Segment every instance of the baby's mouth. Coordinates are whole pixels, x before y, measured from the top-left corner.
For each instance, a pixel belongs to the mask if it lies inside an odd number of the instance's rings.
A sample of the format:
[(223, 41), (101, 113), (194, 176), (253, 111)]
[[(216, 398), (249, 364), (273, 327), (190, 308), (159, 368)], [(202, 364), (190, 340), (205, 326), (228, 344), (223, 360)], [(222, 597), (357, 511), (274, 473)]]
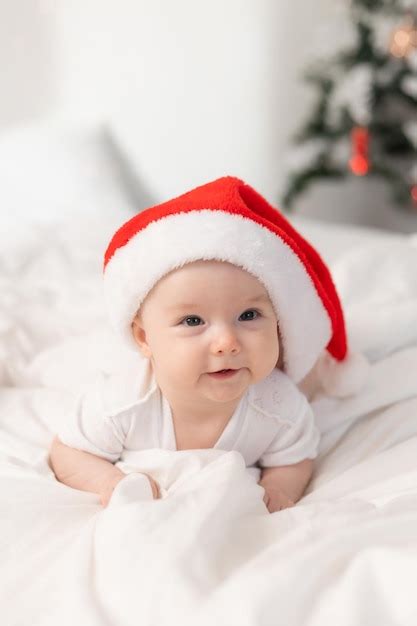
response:
[(239, 370), (237, 369), (223, 369), (225, 370), (221, 370), (214, 372), (208, 373), (211, 377), (218, 378), (229, 378), (235, 375)]

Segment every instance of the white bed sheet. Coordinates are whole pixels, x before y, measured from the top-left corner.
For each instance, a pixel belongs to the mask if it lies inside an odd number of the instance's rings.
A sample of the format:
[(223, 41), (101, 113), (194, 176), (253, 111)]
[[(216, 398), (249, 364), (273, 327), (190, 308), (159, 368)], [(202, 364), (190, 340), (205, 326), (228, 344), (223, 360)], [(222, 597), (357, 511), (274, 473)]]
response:
[[(42, 233), (29, 250), (24, 241), (0, 276), (10, 300), (21, 303), (24, 314), (17, 316), (12, 305), (2, 309), (4, 338), (20, 335), (31, 348), (25, 351), (14, 342), (3, 342), (5, 386), (0, 390), (0, 598), (3, 624), (11, 625), (54, 624), (112, 625), (155, 624), (300, 625), (416, 624), (417, 598), (413, 588), (417, 573), (417, 332), (415, 267), (409, 264), (417, 250), (414, 239), (386, 242), (368, 237), (333, 249), (331, 262), (348, 308), (348, 320), (359, 345), (364, 340), (359, 322), (370, 308), (390, 304), (390, 315), (376, 329), (368, 326), (366, 350), (372, 361), (370, 382), (358, 397), (341, 401), (318, 395), (312, 401), (323, 436), (315, 475), (305, 497), (293, 508), (270, 516), (262, 501), (263, 492), (247, 472), (239, 454), (214, 450), (174, 452), (155, 450), (138, 454), (137, 469), (152, 471), (168, 494), (158, 502), (138, 502), (103, 510), (96, 495), (75, 491), (57, 482), (47, 464), (47, 446), (83, 383), (99, 368), (110, 371), (126, 354), (118, 348), (105, 324), (98, 285), (100, 266), (94, 259), (108, 224), (78, 233), (61, 229), (59, 252), (49, 259)], [(315, 242), (325, 253), (326, 239), (334, 246), (337, 230), (320, 225)], [(375, 272), (388, 247), (392, 261), (392, 282)], [(365, 294), (354, 288), (363, 272), (373, 278)], [(28, 315), (34, 302), (37, 315)], [(60, 325), (54, 324), (54, 315), (59, 314)], [(43, 274), (35, 271), (39, 262)]]

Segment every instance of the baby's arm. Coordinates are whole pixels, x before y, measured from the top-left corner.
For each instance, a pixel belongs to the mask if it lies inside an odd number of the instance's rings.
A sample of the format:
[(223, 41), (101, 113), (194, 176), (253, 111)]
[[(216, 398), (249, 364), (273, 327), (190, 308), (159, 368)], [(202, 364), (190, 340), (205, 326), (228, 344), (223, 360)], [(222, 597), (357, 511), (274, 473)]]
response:
[[(58, 480), (66, 485), (79, 490), (95, 493), (99, 495), (103, 506), (107, 506), (113, 491), (117, 484), (125, 477), (124, 473), (109, 461), (93, 454), (67, 446), (55, 437), (52, 443), (49, 456), (50, 464)], [(152, 487), (154, 498), (158, 497), (158, 487), (156, 482), (148, 476)]]
[(265, 490), (264, 501), (271, 513), (291, 506), (301, 498), (312, 476), (314, 461), (311, 459), (304, 459), (303, 461), (290, 465), (263, 468), (259, 483)]

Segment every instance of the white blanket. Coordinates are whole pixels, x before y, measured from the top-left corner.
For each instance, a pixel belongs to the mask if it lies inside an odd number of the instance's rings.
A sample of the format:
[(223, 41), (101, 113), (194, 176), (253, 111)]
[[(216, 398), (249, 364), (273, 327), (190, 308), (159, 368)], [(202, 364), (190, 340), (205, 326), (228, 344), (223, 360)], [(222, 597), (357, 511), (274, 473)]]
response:
[[(161, 501), (138, 502), (103, 511), (93, 494), (74, 491), (56, 482), (46, 463), (46, 449), (55, 421), (66, 413), (61, 391), (9, 389), (2, 397), (3, 422), (0, 469), (1, 605), (5, 624), (115, 624), (252, 624), (347, 624), (375, 623), (384, 624), (412, 624), (417, 614), (417, 600), (412, 589), (417, 572), (417, 397), (372, 412), (360, 420), (318, 459), (317, 473), (307, 495), (296, 507), (270, 516), (264, 507), (261, 489), (246, 471), (240, 454), (215, 450), (174, 452), (153, 450), (138, 454), (137, 469), (150, 471), (168, 492)], [(417, 349), (406, 361), (417, 369)]]
[[(356, 398), (336, 400), (316, 395), (313, 404), (323, 436), (315, 475), (305, 497), (294, 507), (270, 516), (263, 503), (263, 492), (246, 470), (239, 453), (214, 450), (176, 452), (152, 450), (137, 454), (137, 468), (152, 473), (165, 490), (163, 500), (143, 501), (102, 509), (96, 495), (75, 491), (57, 482), (47, 464), (47, 449), (54, 431), (65, 416), (79, 382), (81, 340), (57, 338), (32, 358), (6, 371), (15, 375), (14, 385), (0, 390), (0, 621), (8, 626), (81, 624), (85, 626), (176, 625), (265, 625), (312, 626), (374, 624), (414, 625), (417, 620), (417, 597), (414, 590), (417, 566), (417, 318), (409, 315), (417, 296), (414, 282), (417, 263), (397, 263), (401, 250), (390, 256), (403, 290), (400, 300), (395, 281), (376, 276), (377, 253), (371, 248), (340, 258), (333, 268), (346, 305), (348, 320), (358, 346), (361, 340), (361, 316), (365, 319), (372, 304), (378, 312), (384, 296), (392, 311), (384, 324), (368, 325), (366, 350), (372, 362), (370, 382)], [(88, 376), (103, 354), (94, 353), (98, 334), (108, 332), (102, 327), (84, 333), (92, 351), (86, 371)], [(373, 277), (365, 292), (353, 288), (360, 274)], [(41, 376), (47, 370), (51, 385)], [(417, 253), (410, 245), (405, 254)]]

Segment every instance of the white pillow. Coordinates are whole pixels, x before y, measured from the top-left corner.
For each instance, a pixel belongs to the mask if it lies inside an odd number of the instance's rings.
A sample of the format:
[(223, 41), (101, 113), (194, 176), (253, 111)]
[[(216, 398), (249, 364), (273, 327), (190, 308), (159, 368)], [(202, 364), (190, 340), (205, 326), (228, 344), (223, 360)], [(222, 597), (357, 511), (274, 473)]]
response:
[(413, 237), (404, 237), (402, 242), (377, 243), (373, 242), (357, 248), (343, 255), (333, 266), (333, 276), (342, 301), (351, 347), (365, 353), (370, 361), (376, 361), (398, 350), (417, 345), (417, 248)]
[(123, 165), (115, 152), (110, 134), (104, 125), (93, 125), (86, 122), (64, 122), (56, 118), (51, 121), (4, 131), (0, 135), (0, 212), (1, 216), (0, 227), (16, 224), (20, 227), (27, 222), (46, 222), (72, 216), (83, 216), (99, 212), (103, 215), (118, 213), (128, 216), (133, 203), (125, 186), (123, 176)]
[(103, 126), (55, 120), (0, 133), (0, 384), (18, 384), (27, 365), (43, 350), (77, 334), (90, 330), (104, 318), (101, 289), (102, 260), (105, 247), (114, 231), (137, 210), (124, 185), (122, 174), (123, 163), (118, 160), (107, 132)]

